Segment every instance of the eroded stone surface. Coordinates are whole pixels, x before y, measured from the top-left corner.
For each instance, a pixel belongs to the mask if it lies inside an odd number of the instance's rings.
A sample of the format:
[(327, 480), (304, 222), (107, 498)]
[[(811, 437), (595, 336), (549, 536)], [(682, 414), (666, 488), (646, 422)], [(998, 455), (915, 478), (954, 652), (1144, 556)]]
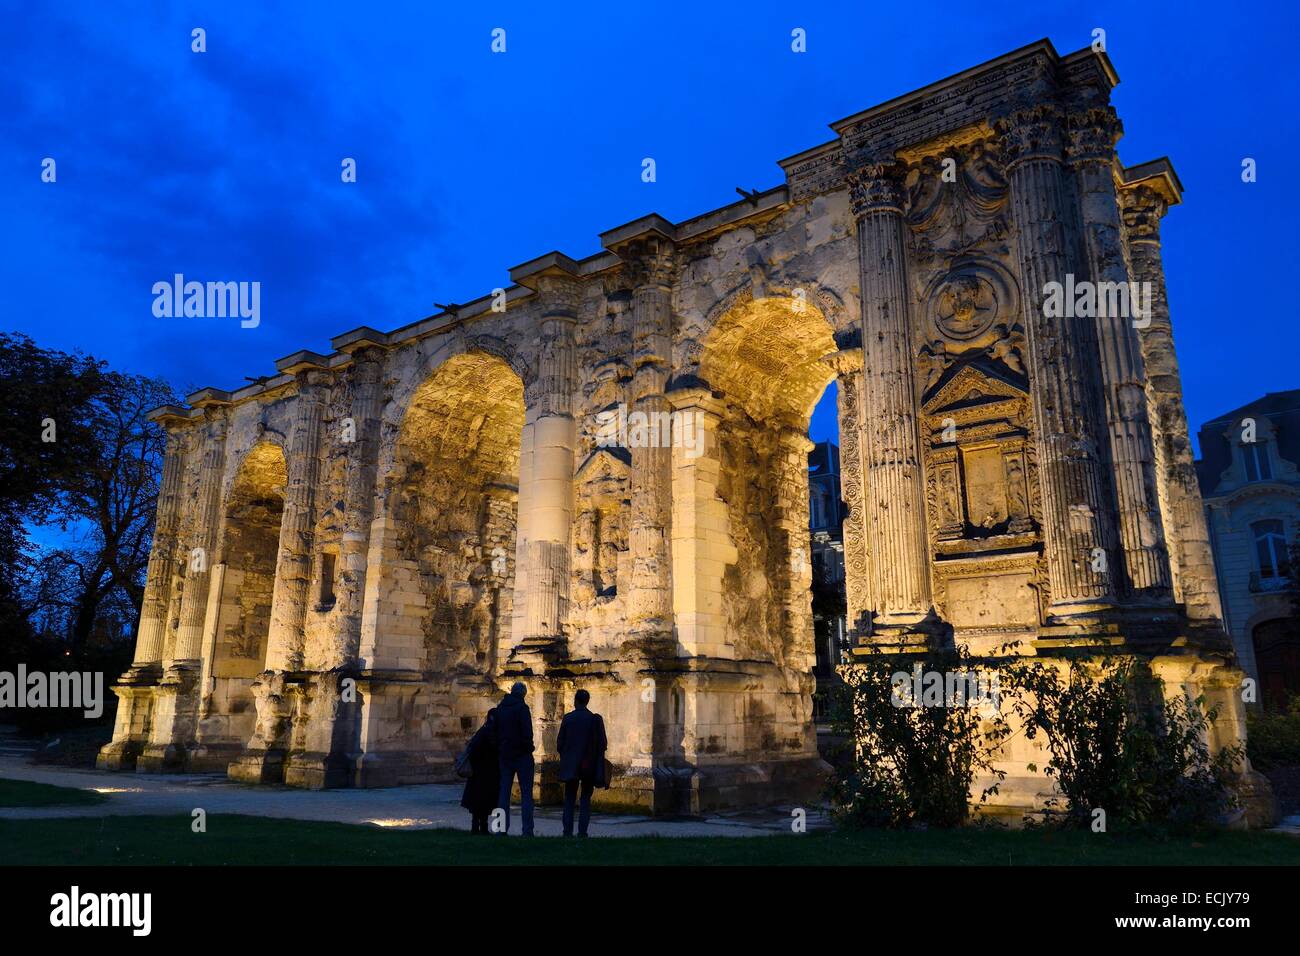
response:
[[(928, 641), (963, 640), (979, 653), (1018, 640), (1023, 653), (1053, 654), (1098, 640), (1149, 657), (1169, 689), (1208, 693), (1225, 706), (1215, 733), (1224, 744), (1242, 736), (1236, 665), (1217, 625), (1217, 593), (1190, 462), (1154, 224), (1180, 188), (1167, 162), (1125, 168), (1116, 159), (1109, 61), (1088, 49), (1063, 58), (1044, 42), (835, 125), (836, 139), (783, 162), (785, 185), (678, 225), (652, 215), (601, 235), (604, 251), (577, 262), (555, 252), (514, 269), (510, 289), (388, 334), (365, 327), (334, 338), (330, 354), (298, 353), (279, 362), (279, 376), (229, 394), (209, 388), (156, 415), (169, 432), (169, 453), (135, 665), (121, 682), (118, 730), (101, 763), (150, 769), (227, 764), (235, 778), (321, 787), (444, 780), (455, 754), (505, 686), (524, 679), (537, 728), (542, 796), (554, 795), (554, 734), (577, 686), (606, 719), (617, 779), (605, 802), (671, 812), (814, 796), (824, 771), (813, 733), (806, 428), (812, 408), (830, 380), (839, 384), (848, 607), (854, 641), (907, 651)], [(1159, 283), (1153, 322), (1051, 316), (1046, 285), (1076, 280)], [(1048, 786), (1025, 765), (1046, 762), (1022, 737), (1006, 754), (1005, 804), (1034, 806)]]

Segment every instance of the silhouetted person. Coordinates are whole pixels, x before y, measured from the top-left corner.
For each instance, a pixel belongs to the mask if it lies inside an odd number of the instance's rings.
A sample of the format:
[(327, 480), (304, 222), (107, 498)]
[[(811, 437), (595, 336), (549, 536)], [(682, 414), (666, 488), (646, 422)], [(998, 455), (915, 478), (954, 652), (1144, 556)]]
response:
[(534, 827), (533, 812), (534, 744), (530, 710), (524, 701), (526, 686), (517, 681), (496, 709), (497, 738), (499, 750), (500, 781), (497, 805), (504, 810), (505, 817), (503, 833), (508, 832), (510, 817), (510, 801), (512, 787), (517, 776), (521, 792), (522, 831), (524, 836), (532, 836)]
[[(578, 836), (587, 837), (592, 793), (603, 772), (607, 740), (602, 716), (588, 710), (590, 695), (584, 688), (575, 693), (575, 709), (564, 716), (558, 733), (557, 748), (560, 760), (559, 779), (564, 782), (563, 835), (573, 836), (574, 805), (580, 791)], [(608, 786), (608, 781), (601, 780), (602, 785)]]
[(472, 819), (471, 832), (486, 835), (488, 831), (488, 817), (497, 804), (500, 786), (499, 752), (496, 729), (496, 708), (487, 712), (484, 723), (472, 737), (466, 749), (471, 769), (471, 774), (465, 785), (461, 805), (471, 813)]

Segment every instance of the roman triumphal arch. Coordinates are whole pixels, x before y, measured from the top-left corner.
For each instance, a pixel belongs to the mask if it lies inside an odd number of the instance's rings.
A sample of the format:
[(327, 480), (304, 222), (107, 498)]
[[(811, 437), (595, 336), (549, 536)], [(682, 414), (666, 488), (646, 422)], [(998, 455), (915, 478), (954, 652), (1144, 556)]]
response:
[[(1058, 656), (1100, 642), (1145, 656), (1170, 692), (1203, 693), (1220, 706), (1216, 744), (1241, 739), (1240, 675), (1219, 622), (1219, 601), (1187, 437), (1160, 254), (1159, 222), (1181, 188), (1167, 160), (1124, 166), (1115, 153), (1122, 126), (1108, 100), (1117, 78), (1104, 52), (1060, 55), (1044, 40), (834, 124), (831, 140), (782, 161), (783, 184), (679, 224), (652, 214), (601, 234), (601, 251), (577, 260), (555, 251), (510, 270), (510, 287), (389, 332), (363, 327), (277, 361), (277, 375), (231, 392), (209, 387), (153, 414), (170, 439), (134, 664), (118, 683), (118, 724), (100, 766), (152, 770), (225, 766), (233, 778), (310, 787), (368, 786), (448, 779), (455, 754), (503, 689), (517, 679), (529, 684), (545, 798), (553, 794), (557, 721), (580, 685), (606, 720), (617, 778), (603, 800), (665, 813), (816, 797), (826, 771), (814, 737), (807, 458), (809, 413), (830, 382), (838, 385), (847, 595), (853, 644), (907, 653), (936, 640), (961, 640), (980, 653), (1016, 640), (1029, 653)], [(1049, 789), (1024, 738), (1007, 750), (1002, 804), (1032, 807)], [(1057, 288), (1145, 289), (1148, 307), (1061, 314)]]

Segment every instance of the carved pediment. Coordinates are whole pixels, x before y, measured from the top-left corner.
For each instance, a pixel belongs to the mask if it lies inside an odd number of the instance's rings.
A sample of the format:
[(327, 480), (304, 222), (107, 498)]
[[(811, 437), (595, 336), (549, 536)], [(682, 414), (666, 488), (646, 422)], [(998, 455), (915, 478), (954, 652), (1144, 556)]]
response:
[(995, 363), (981, 358), (953, 366), (939, 379), (923, 407), (928, 416), (941, 416), (952, 412), (1013, 401), (1024, 401), (1028, 396), (1027, 381)]
[(581, 484), (609, 479), (622, 480), (629, 476), (630, 456), (629, 450), (619, 447), (602, 447), (596, 449), (577, 470), (575, 474), (575, 481)]

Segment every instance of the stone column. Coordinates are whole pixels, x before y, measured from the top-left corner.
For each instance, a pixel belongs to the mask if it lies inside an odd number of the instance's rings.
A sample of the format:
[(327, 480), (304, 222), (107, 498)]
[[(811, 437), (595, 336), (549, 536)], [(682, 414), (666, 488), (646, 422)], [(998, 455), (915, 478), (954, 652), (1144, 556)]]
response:
[(1150, 313), (1137, 328), (1146, 374), (1146, 396), (1154, 434), (1156, 475), (1160, 498), (1165, 510), (1165, 529), (1170, 544), (1176, 599), (1185, 605), (1189, 618), (1207, 622), (1221, 620), (1222, 611), (1204, 510), (1196, 475), (1173, 337), (1160, 245), (1159, 224), (1169, 204), (1167, 195), (1151, 181), (1120, 189), (1120, 201), (1132, 278), (1137, 284), (1150, 284)]
[[(658, 441), (631, 442), (629, 546), (632, 554), (630, 590), (626, 606), (628, 627), (633, 635), (651, 643), (669, 643), (673, 624), (672, 567), (672, 449), (661, 447)], [(633, 377), (629, 398), (629, 415), (645, 415), (652, 435), (663, 432), (654, 425), (672, 412), (666, 390), (672, 361), (672, 287), (674, 270), (672, 242), (652, 235), (632, 242), (622, 253), (633, 292)]]
[(283, 763), (288, 744), (294, 695), (286, 691), (286, 676), (303, 669), (304, 633), (311, 575), (315, 516), (315, 494), (320, 472), (320, 431), (330, 378), (324, 372), (299, 371), (295, 407), (295, 419), (289, 445), (285, 499), (273, 592), (265, 669), (252, 686), (258, 720), (245, 752), (228, 766), (229, 777), (247, 782), (279, 782), (283, 777)]
[(168, 662), (158, 689), (149, 740), (138, 762), (138, 770), (182, 769), (194, 739), (199, 702), (198, 697), (202, 642), (220, 520), (227, 426), (226, 402), (215, 398), (193, 403), (203, 409), (206, 421), (195, 500), (194, 534), (188, 552), (183, 555), (187, 568), (182, 589), (178, 629), (173, 659)]
[(866, 635), (869, 630), (870, 612), (874, 605), (871, 592), (870, 571), (871, 567), (864, 525), (864, 502), (863, 461), (861, 455), (861, 407), (863, 356), (861, 348), (851, 348), (832, 354), (824, 359), (836, 373), (838, 416), (840, 437), (841, 495), (848, 510), (842, 526), (848, 628), (854, 638)]
[(344, 515), (337, 570), (335, 622), (337, 629), (328, 663), (332, 667), (356, 667), (361, 650), (362, 612), (366, 601), (368, 560), (371, 542), (383, 537), (374, 533), (371, 522), (381, 522), (385, 518), (375, 515), (375, 479), (383, 388), (382, 381), (384, 349), (364, 345), (352, 354), (350, 420), (339, 424), (338, 434), (327, 437), (326, 442), (343, 441), (348, 445), (343, 497)]
[(147, 570), (145, 590), (132, 665), (113, 688), (118, 704), (112, 741), (102, 749), (97, 758), (97, 766), (102, 769), (131, 770), (148, 737), (155, 689), (161, 675), (165, 632), (173, 587), (183, 483), (185, 448), (183, 437), (175, 427), (188, 419), (177, 410), (162, 409), (149, 415), (150, 420), (161, 425), (167, 434), (161, 482), (157, 499), (155, 529)]
[(297, 671), (303, 667), (304, 628), (312, 569), (315, 514), (315, 496), (320, 474), (320, 434), (329, 381), (326, 372), (299, 372), (294, 423), (287, 464), (287, 481), (269, 629), (266, 671)]
[(1098, 549), (1112, 555), (1115, 537), (1111, 510), (1108, 506), (1099, 440), (1103, 432), (1092, 391), (1086, 387), (1085, 376), (1092, 370), (1085, 342), (1081, 343), (1076, 320), (1045, 316), (1044, 302), (1050, 281), (1064, 284), (1071, 269), (1068, 258), (1067, 203), (1062, 167), (1061, 111), (1051, 104), (1027, 107), (997, 121), (1009, 181), (1011, 213), (1028, 347), (1052, 617), (1057, 619), (1114, 604), (1113, 574), (1093, 570)]
[(774, 522), (784, 546), (785, 574), (778, 579), (784, 584), (782, 598), (784, 613), (780, 666), (800, 673), (811, 672), (816, 662), (812, 605), (812, 576), (809, 520), (810, 516), (808, 470), (808, 456), (814, 445), (804, 430), (791, 426), (783, 426), (780, 433), (774, 464), (776, 469)]
[(157, 502), (155, 532), (147, 570), (146, 585), (132, 669), (151, 668), (160, 669), (164, 646), (164, 634), (173, 581), (173, 566), (177, 559), (177, 538), (182, 498), (182, 482), (184, 470), (184, 446), (180, 435), (172, 430), (176, 422), (184, 421), (184, 416), (175, 415), (166, 417), (150, 416), (165, 427), (167, 438), (162, 477)]
[(1170, 570), (1156, 484), (1152, 434), (1144, 390), (1145, 372), (1136, 325), (1145, 320), (1137, 314), (1142, 301), (1132, 299), (1114, 179), (1115, 147), (1123, 128), (1111, 107), (1097, 107), (1073, 113), (1068, 118), (1069, 141), (1065, 152), (1075, 175), (1088, 276), (1096, 293), (1095, 324), (1112, 470), (1116, 495), (1128, 599), (1146, 603), (1171, 604), (1173, 599)]
[(914, 353), (909, 312), (910, 291), (908, 285), (898, 163), (868, 162), (850, 173), (851, 202), (857, 222), (864, 358), (863, 399), (859, 424), (864, 468), (865, 530), (871, 562), (875, 618), (872, 629), (912, 629), (931, 615), (929, 548), (926, 535), (923, 479), (916, 416), (917, 396), (913, 380)]
[(521, 475), (521, 510), (527, 507), (526, 534), (517, 542), (516, 567), (523, 567), (523, 587), (516, 589), (515, 605), (521, 609), (522, 632), (514, 635), (515, 654), (557, 655), (563, 647), (570, 589), (576, 436), (573, 402), (576, 379), (575, 332), (580, 284), (570, 276), (545, 274), (536, 277), (536, 287), (541, 303), (541, 350), (536, 378), (526, 389), (526, 430), (529, 438), (528, 476)]

